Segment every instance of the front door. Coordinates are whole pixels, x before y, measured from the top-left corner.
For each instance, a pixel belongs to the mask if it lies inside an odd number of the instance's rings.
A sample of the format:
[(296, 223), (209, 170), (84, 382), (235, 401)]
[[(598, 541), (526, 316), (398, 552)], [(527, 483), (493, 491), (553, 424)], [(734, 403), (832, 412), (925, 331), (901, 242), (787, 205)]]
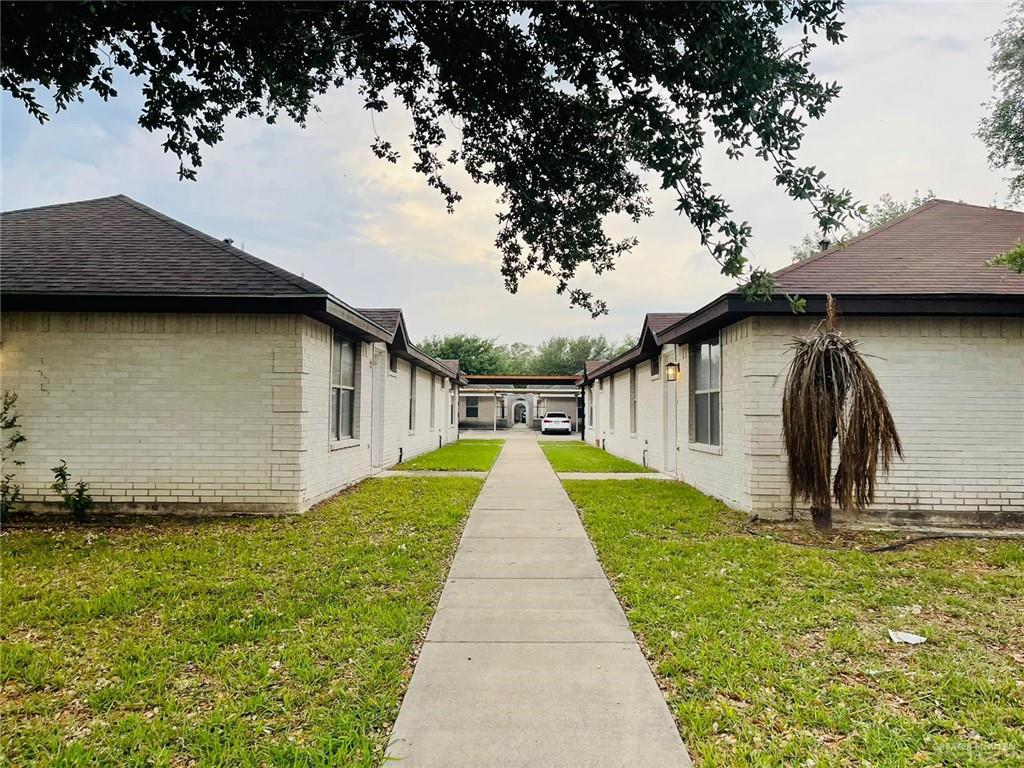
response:
[(384, 452), (383, 439), (383, 413), (385, 390), (385, 380), (388, 363), (388, 357), (386, 352), (379, 350), (374, 353), (372, 369), (371, 436), (371, 461), (373, 469), (383, 467), (383, 456)]
[(526, 424), (526, 408), (525, 404), (520, 402), (514, 406), (514, 424)]

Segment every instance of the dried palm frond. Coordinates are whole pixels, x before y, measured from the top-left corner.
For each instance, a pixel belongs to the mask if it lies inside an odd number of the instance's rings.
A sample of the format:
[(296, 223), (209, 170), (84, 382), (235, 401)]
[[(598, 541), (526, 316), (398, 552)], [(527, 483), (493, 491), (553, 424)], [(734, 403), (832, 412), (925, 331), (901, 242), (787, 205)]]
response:
[[(876, 378), (857, 348), (857, 341), (842, 336), (838, 329), (838, 306), (830, 295), (827, 301), (827, 317), (810, 336), (792, 340), (793, 358), (788, 371), (783, 398), (783, 430), (788, 459), (791, 497), (809, 501), (816, 524), (831, 524), (832, 495), (843, 510), (862, 509), (874, 500), (875, 484), (879, 461), (884, 472), (889, 470), (894, 454), (902, 458), (902, 446), (885, 396)], [(838, 438), (839, 465), (833, 481), (831, 471), (833, 443)]]

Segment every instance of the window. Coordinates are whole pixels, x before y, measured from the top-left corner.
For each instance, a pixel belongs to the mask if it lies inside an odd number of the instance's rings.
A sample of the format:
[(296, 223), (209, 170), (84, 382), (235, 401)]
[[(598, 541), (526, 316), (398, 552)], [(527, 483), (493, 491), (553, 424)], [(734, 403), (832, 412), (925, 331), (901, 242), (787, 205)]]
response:
[(414, 432), (416, 425), (416, 387), (417, 369), (414, 364), (410, 366), (409, 406), (409, 430)]
[(479, 397), (466, 397), (466, 418), (479, 418)]
[(637, 371), (636, 366), (632, 366), (629, 371), (630, 391), (630, 430), (631, 434), (635, 434), (637, 430)]
[(332, 345), (330, 387), (330, 436), (334, 441), (355, 436), (356, 343), (335, 333)]
[(691, 345), (691, 386), (693, 394), (693, 405), (692, 432), (694, 442), (717, 446), (721, 444), (720, 427), (720, 377), (721, 361), (719, 340), (715, 339)]
[(650, 360), (650, 373), (651, 377), (658, 377), (660, 374), (660, 349), (658, 354)]
[(391, 353), (389, 356), (389, 368), (392, 373), (397, 373), (399, 365), (399, 359), (397, 354)]
[(431, 376), (430, 399), (430, 427), (432, 430), (435, 426), (436, 414), (436, 376), (432, 374)]
[(449, 391), (449, 413), (450, 425), (455, 425), (455, 419), (457, 396), (457, 389), (453, 381), (453, 383)]
[(593, 384), (590, 384), (587, 402), (587, 424), (592, 427), (594, 423), (594, 399), (595, 393)]
[(615, 374), (612, 374), (609, 378), (609, 429), (614, 431), (615, 425)]

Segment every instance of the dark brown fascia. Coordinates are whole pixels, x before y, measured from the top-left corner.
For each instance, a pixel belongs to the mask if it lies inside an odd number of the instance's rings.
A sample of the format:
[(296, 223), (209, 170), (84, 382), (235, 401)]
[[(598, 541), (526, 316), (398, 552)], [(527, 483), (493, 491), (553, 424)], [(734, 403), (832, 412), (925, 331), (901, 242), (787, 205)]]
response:
[(204, 313), (305, 314), (362, 341), (390, 341), (390, 334), (343, 303), (328, 295), (307, 294), (294, 296), (193, 294), (65, 294), (53, 292), (39, 293), (19, 293), (0, 293), (0, 308), (5, 311), (73, 312)]
[(408, 334), (404, 321), (404, 316), (400, 314), (399, 321), (393, 336), (389, 334), (387, 338), (382, 340), (387, 342), (392, 352), (399, 357), (444, 377), (452, 379), (459, 383), (463, 383), (459, 373), (450, 369), (439, 361), (416, 348), (409, 340)]
[[(982, 294), (874, 294), (833, 294), (842, 315), (908, 316), (1024, 316), (1024, 297), (1016, 295)], [(749, 316), (801, 316), (793, 313), (789, 299), (780, 295), (765, 303), (749, 302), (741, 295), (730, 293), (724, 295), (658, 334), (658, 344), (677, 344), (690, 342)], [(825, 315), (826, 295), (800, 295), (806, 302), (805, 315)]]
[[(63, 294), (54, 292), (38, 293), (0, 293), (0, 311), (74, 312), (203, 313), (304, 314), (363, 342), (383, 342), (390, 345), (396, 340), (390, 333), (333, 296), (308, 294), (292, 296), (249, 296), (202, 294), (167, 295), (137, 294)], [(410, 345), (405, 345), (398, 354), (440, 375), (457, 380), (458, 374)]]
[(636, 345), (630, 349), (622, 353), (591, 373), (588, 378), (585, 371), (580, 383), (594, 381), (649, 359), (657, 355), (663, 342), (660, 342), (645, 323), (641, 337)]
[[(585, 372), (580, 380), (582, 384), (610, 375), (650, 358), (665, 344), (680, 344), (698, 339), (749, 316), (795, 316), (787, 297), (779, 296), (766, 303), (750, 303), (740, 294), (728, 293), (657, 334), (645, 334), (638, 345), (610, 361), (587, 376)], [(983, 294), (899, 295), (834, 294), (843, 315), (905, 316), (910, 315), (933, 316), (1024, 316), (1024, 297), (1016, 295)], [(825, 315), (826, 295), (800, 295), (806, 302), (805, 315)]]
[(400, 356), (421, 367), (425, 368), (446, 378), (452, 379), (461, 384), (467, 383), (461, 375), (444, 365), (434, 358), (421, 351), (416, 347), (409, 345), (404, 352), (395, 352)]
[(468, 374), (469, 380), (473, 383), (488, 384), (492, 383), (499, 384), (517, 383), (560, 384), (572, 384), (576, 374), (562, 375), (555, 375), (539, 374), (535, 375), (525, 374)]

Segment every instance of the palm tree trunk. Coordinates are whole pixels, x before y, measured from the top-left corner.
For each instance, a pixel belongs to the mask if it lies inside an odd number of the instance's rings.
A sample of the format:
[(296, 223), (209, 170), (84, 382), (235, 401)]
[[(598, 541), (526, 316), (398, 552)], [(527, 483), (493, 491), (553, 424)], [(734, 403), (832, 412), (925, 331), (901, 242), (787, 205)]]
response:
[[(812, 521), (812, 523), (816, 529), (826, 531), (833, 528), (831, 497), (825, 496), (819, 505), (812, 505), (810, 509)], [(834, 420), (830, 420), (830, 431), (829, 446), (835, 440), (837, 433), (837, 429)], [(826, 477), (831, 477), (831, 455), (829, 455), (826, 461)]]

